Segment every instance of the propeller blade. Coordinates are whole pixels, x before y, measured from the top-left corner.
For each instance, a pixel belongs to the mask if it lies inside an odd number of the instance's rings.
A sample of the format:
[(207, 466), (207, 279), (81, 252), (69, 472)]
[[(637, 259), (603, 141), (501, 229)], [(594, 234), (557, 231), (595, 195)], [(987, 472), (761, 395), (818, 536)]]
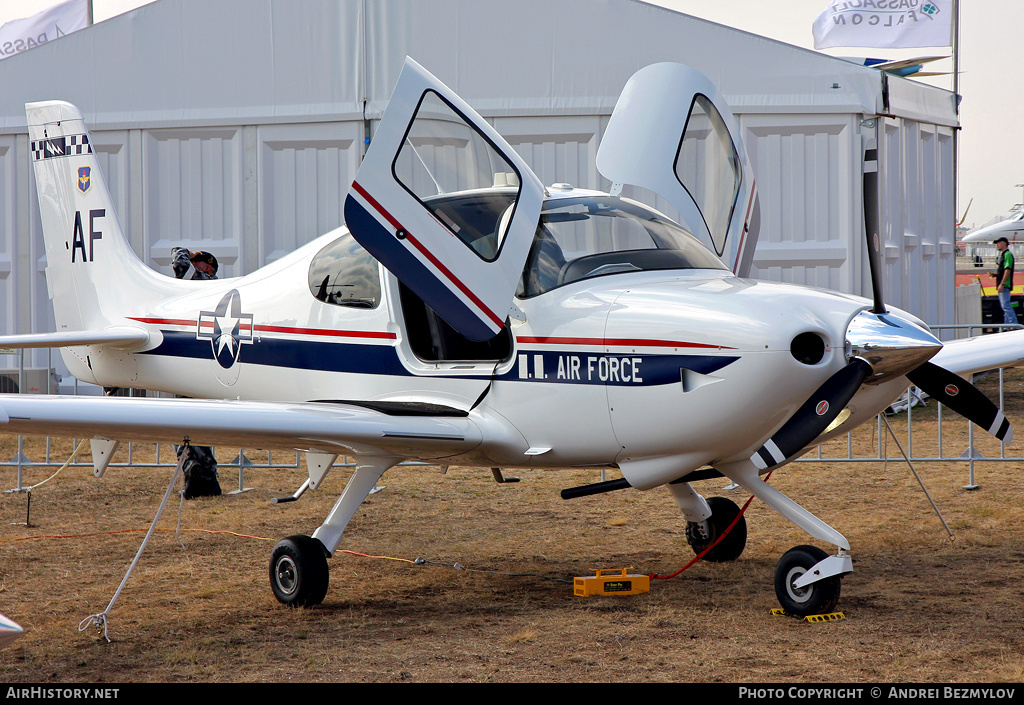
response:
[(874, 139), (869, 139), (865, 146), (863, 168), (863, 198), (865, 232), (867, 243), (868, 259), (871, 278), (873, 301), (872, 312), (878, 314), (886, 313), (882, 292), (881, 244), (880, 235), (880, 217), (878, 199), (878, 151)]
[(823, 383), (794, 414), (750, 459), (761, 470), (781, 464), (804, 448), (827, 429), (851, 399), (872, 370), (870, 364), (856, 357), (846, 366)]
[(956, 374), (932, 363), (926, 362), (906, 375), (909, 380), (932, 397), (944, 404), (987, 431), (1005, 444), (1011, 443), (1013, 434), (1011, 425), (996, 405), (970, 382)]

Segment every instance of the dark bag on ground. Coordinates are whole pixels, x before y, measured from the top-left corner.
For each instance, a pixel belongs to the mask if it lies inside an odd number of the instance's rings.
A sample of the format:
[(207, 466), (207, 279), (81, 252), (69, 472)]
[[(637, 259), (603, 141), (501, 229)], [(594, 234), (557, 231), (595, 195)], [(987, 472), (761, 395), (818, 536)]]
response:
[(218, 479), (217, 464), (212, 448), (204, 446), (177, 446), (176, 450), (180, 461), (182, 451), (187, 449), (188, 455), (183, 466), (183, 472), (185, 480), (184, 499), (192, 499), (197, 497), (218, 496), (222, 494)]

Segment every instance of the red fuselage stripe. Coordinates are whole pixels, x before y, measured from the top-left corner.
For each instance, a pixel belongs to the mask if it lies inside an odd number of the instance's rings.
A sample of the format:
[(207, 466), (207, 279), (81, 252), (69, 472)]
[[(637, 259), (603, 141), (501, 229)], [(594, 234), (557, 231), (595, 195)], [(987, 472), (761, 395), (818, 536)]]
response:
[(143, 317), (129, 317), (129, 320), (134, 320), (148, 324), (159, 325), (169, 325), (192, 326), (197, 326), (197, 320), (177, 319), (149, 318)]
[[(397, 335), (389, 332), (340, 330), (263, 325), (253, 325), (253, 330), (263, 332), (272, 332), (288, 334), (311, 335), (338, 337), (384, 339), (392, 340), (397, 339)], [(194, 327), (198, 324), (196, 320), (179, 319), (145, 318), (130, 318), (130, 319), (149, 324), (158, 325), (174, 325)], [(213, 326), (212, 321), (208, 322), (204, 321), (202, 325)], [(247, 328), (249, 326), (244, 324), (239, 327)]]
[(346, 331), (325, 329), (305, 328), (299, 328), (279, 326), (263, 325), (255, 325), (253, 330), (263, 332), (272, 332), (292, 334), (317, 335), (339, 337), (371, 338), (380, 339), (397, 339), (397, 335), (393, 333), (373, 331)]
[(581, 345), (604, 346), (647, 347), (675, 347), (721, 349), (734, 349), (730, 347), (710, 344), (660, 340), (624, 339), (590, 338), (558, 337), (534, 337), (525, 336), (516, 338), (518, 343), (525, 344)]
[(500, 329), (505, 322), (492, 311), (460, 280), (416, 238), (406, 229), (367, 192), (357, 182), (353, 182), (352, 187), (397, 230), (402, 229), (406, 234), (405, 238), (419, 251), (482, 312)]
[(405, 228), (387, 211), (357, 182), (353, 181), (351, 186), (397, 230)]

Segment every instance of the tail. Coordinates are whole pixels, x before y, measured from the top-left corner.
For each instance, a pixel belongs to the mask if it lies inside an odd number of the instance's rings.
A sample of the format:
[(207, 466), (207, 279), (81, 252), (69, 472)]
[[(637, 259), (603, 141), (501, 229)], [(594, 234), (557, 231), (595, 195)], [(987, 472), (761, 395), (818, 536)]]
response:
[(53, 303), (57, 334), (64, 334), (72, 339), (79, 333), (105, 331), (128, 324), (126, 305), (137, 305), (175, 293), (174, 281), (155, 272), (137, 257), (124, 235), (81, 113), (75, 106), (60, 100), (26, 104), (31, 156), (34, 169), (47, 262), (46, 275), (49, 296)]

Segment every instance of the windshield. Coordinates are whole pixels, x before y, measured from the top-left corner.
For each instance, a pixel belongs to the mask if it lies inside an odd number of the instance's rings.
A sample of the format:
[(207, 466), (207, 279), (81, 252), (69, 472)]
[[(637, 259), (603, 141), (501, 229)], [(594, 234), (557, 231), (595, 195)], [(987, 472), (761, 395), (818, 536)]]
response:
[(571, 282), (591, 277), (624, 272), (672, 269), (727, 269), (720, 260), (688, 232), (642, 205), (611, 196), (550, 199), (545, 204), (517, 294), (521, 299), (535, 296)]

